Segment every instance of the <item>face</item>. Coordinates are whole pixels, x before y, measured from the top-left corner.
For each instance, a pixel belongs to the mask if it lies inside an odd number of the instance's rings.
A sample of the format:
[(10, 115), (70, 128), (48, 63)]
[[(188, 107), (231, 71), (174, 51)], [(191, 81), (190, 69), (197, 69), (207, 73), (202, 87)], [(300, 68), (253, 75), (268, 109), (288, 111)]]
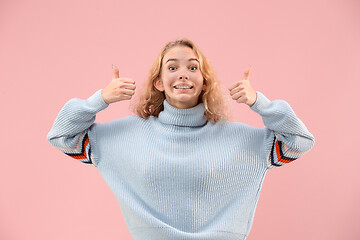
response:
[(203, 83), (203, 77), (200, 71), (198, 59), (191, 48), (184, 46), (177, 46), (170, 49), (165, 55), (163, 59), (160, 77), (154, 81), (154, 86), (160, 91), (164, 91), (167, 102), (171, 105), (177, 108), (184, 109), (193, 107), (197, 105), (199, 96), (206, 87)]

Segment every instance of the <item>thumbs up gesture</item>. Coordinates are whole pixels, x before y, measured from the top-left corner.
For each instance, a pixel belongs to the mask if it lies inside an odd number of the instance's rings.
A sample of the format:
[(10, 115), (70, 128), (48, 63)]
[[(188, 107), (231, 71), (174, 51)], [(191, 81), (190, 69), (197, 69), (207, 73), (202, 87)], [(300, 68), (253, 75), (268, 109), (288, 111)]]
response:
[(120, 78), (119, 75), (119, 69), (115, 66), (113, 64), (113, 78), (111, 82), (102, 90), (102, 97), (104, 101), (108, 104), (124, 100), (130, 100), (135, 92), (135, 81), (129, 78)]
[(240, 103), (244, 103), (251, 107), (256, 101), (257, 97), (257, 94), (250, 84), (249, 79), (249, 75), (251, 66), (250, 65), (249, 69), (244, 72), (244, 74), (243, 79), (236, 82), (232, 84), (229, 88), (230, 94), (232, 98), (233, 99), (237, 102)]

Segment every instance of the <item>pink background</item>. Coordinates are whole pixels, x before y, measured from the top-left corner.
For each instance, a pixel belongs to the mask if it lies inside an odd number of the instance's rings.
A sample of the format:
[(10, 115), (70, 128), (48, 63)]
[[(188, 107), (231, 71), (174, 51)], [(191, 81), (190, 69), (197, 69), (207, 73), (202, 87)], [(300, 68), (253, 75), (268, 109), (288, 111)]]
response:
[[(46, 136), (62, 106), (71, 98), (86, 98), (109, 83), (112, 77), (111, 64), (119, 66), (121, 76), (133, 78), (140, 87), (147, 75), (150, 66), (164, 44), (179, 37), (186, 37), (194, 41), (209, 59), (224, 86), (228, 87), (242, 76), (244, 70), (251, 64), (250, 80), (254, 88), (262, 92), (270, 99), (285, 99), (317, 139), (314, 148), (294, 163), (268, 172), (259, 201), (252, 230), (249, 239), (301, 240), (306, 239), (360, 239), (360, 184), (358, 148), (359, 142), (360, 40), (360, 2), (355, 0), (259, 1), (106, 1), (20, 1), (0, 0), (0, 48), (1, 110), (0, 239), (12, 240), (17, 239), (57, 240), (64, 239), (131, 239), (115, 198), (95, 167), (86, 165), (66, 156), (48, 143)], [(260, 116), (250, 110), (245, 104), (232, 103), (233, 120), (259, 127), (263, 126)], [(112, 105), (97, 115), (97, 122), (105, 122), (131, 114), (128, 100)]]

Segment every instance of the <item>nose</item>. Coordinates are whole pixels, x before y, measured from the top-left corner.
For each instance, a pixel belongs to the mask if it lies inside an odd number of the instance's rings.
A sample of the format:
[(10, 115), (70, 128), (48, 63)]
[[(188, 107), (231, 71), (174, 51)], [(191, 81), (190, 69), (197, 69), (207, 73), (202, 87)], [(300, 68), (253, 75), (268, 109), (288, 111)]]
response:
[(184, 74), (180, 74), (179, 77), (180, 80), (185, 80), (183, 79), (188, 80), (188, 76)]

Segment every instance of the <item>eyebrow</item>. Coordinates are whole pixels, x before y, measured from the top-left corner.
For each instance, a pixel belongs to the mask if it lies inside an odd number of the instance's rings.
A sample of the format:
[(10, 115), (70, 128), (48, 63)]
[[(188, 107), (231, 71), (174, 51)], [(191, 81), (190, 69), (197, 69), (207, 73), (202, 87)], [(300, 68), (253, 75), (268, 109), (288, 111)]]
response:
[[(178, 61), (180, 60), (173, 58), (171, 58), (167, 60), (166, 63), (169, 61)], [(196, 58), (191, 58), (187, 60), (189, 61), (193, 61), (194, 60), (198, 62), (200, 61)]]

